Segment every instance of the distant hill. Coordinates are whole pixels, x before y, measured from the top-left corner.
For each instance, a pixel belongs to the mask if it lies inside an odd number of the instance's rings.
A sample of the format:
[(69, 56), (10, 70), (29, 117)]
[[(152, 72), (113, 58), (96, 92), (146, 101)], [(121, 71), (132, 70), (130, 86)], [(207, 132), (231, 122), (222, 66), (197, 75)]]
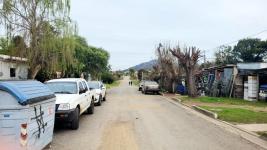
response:
[(152, 61), (145, 62), (132, 67), (131, 67), (128, 69), (126, 70), (133, 69), (137, 71), (142, 69), (149, 70), (153, 68), (153, 66), (157, 64), (157, 60), (150, 60)]

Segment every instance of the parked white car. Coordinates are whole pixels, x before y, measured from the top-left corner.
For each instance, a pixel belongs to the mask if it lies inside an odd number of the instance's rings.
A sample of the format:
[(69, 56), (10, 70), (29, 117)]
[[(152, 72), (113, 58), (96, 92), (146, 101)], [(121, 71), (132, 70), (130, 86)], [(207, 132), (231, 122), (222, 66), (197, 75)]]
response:
[(57, 79), (51, 80), (47, 82), (46, 83), (51, 90), (55, 93), (56, 97), (56, 113), (55, 117), (56, 121), (60, 121), (69, 122), (71, 125), (71, 129), (78, 129), (79, 127), (79, 119), (80, 115), (86, 112), (90, 114), (94, 114), (94, 97), (93, 93), (89, 90), (89, 87), (86, 81), (86, 80), (78, 78), (67, 78), (65, 79)]
[(104, 102), (106, 99), (106, 88), (104, 84), (100, 81), (89, 81), (88, 84), (90, 89), (94, 94), (95, 101), (94, 101), (96, 105), (100, 106), (103, 100)]

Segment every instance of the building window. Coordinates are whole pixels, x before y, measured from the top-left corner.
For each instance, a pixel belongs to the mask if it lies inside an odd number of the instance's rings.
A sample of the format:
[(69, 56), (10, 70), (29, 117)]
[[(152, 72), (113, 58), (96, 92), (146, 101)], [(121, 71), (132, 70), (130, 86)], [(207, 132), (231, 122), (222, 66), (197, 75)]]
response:
[(10, 77), (16, 77), (16, 68), (10, 68)]

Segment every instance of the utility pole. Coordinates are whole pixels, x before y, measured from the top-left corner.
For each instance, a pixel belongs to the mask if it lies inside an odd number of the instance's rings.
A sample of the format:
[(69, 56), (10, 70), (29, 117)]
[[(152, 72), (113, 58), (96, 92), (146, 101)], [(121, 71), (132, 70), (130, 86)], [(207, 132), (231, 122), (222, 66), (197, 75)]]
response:
[(206, 64), (206, 60), (205, 49), (204, 52), (204, 64)]

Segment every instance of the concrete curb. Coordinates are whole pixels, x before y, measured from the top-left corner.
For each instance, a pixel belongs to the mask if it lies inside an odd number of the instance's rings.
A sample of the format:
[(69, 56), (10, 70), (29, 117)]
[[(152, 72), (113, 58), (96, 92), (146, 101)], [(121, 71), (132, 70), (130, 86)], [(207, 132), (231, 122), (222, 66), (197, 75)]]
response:
[(192, 106), (194, 109), (195, 110), (199, 112), (212, 118), (217, 119), (218, 117), (217, 113), (212, 112), (208, 110), (202, 108), (195, 105)]
[[(200, 113), (209, 117), (211, 116), (208, 115), (197, 110), (195, 109), (202, 109), (203, 111), (212, 113), (214, 112), (212, 112), (202, 108), (198, 107), (199, 106), (193, 105), (192, 107), (189, 105), (182, 103), (182, 100), (181, 100), (177, 98), (172, 98), (172, 100), (174, 100), (180, 104), (187, 107)], [(216, 114), (217, 115), (216, 119), (215, 117), (210, 117), (212, 118), (218, 121), (233, 127), (237, 129), (245, 132), (254, 136), (259, 137), (260, 137), (259, 135), (253, 132), (246, 130), (242, 128), (239, 128), (239, 127), (232, 124), (228, 122), (218, 119), (218, 115), (218, 114), (215, 113), (213, 114)], [(193, 107), (194, 109), (191, 108)], [(197, 107), (199, 108), (195, 108)]]
[(162, 96), (164, 96), (164, 93), (160, 92), (158, 93)]
[(180, 99), (172, 98), (172, 100), (177, 101), (180, 103), (182, 103), (182, 101)]
[(161, 96), (169, 102), (175, 105), (179, 106), (204, 119), (210, 122), (227, 131), (239, 136), (244, 139), (262, 148), (267, 150), (267, 143), (265, 140), (261, 139), (259, 135), (257, 134), (246, 130), (238, 127), (230, 123), (217, 119), (211, 117), (196, 110), (190, 106), (182, 103), (180, 99), (176, 98), (170, 98), (163, 96)]

